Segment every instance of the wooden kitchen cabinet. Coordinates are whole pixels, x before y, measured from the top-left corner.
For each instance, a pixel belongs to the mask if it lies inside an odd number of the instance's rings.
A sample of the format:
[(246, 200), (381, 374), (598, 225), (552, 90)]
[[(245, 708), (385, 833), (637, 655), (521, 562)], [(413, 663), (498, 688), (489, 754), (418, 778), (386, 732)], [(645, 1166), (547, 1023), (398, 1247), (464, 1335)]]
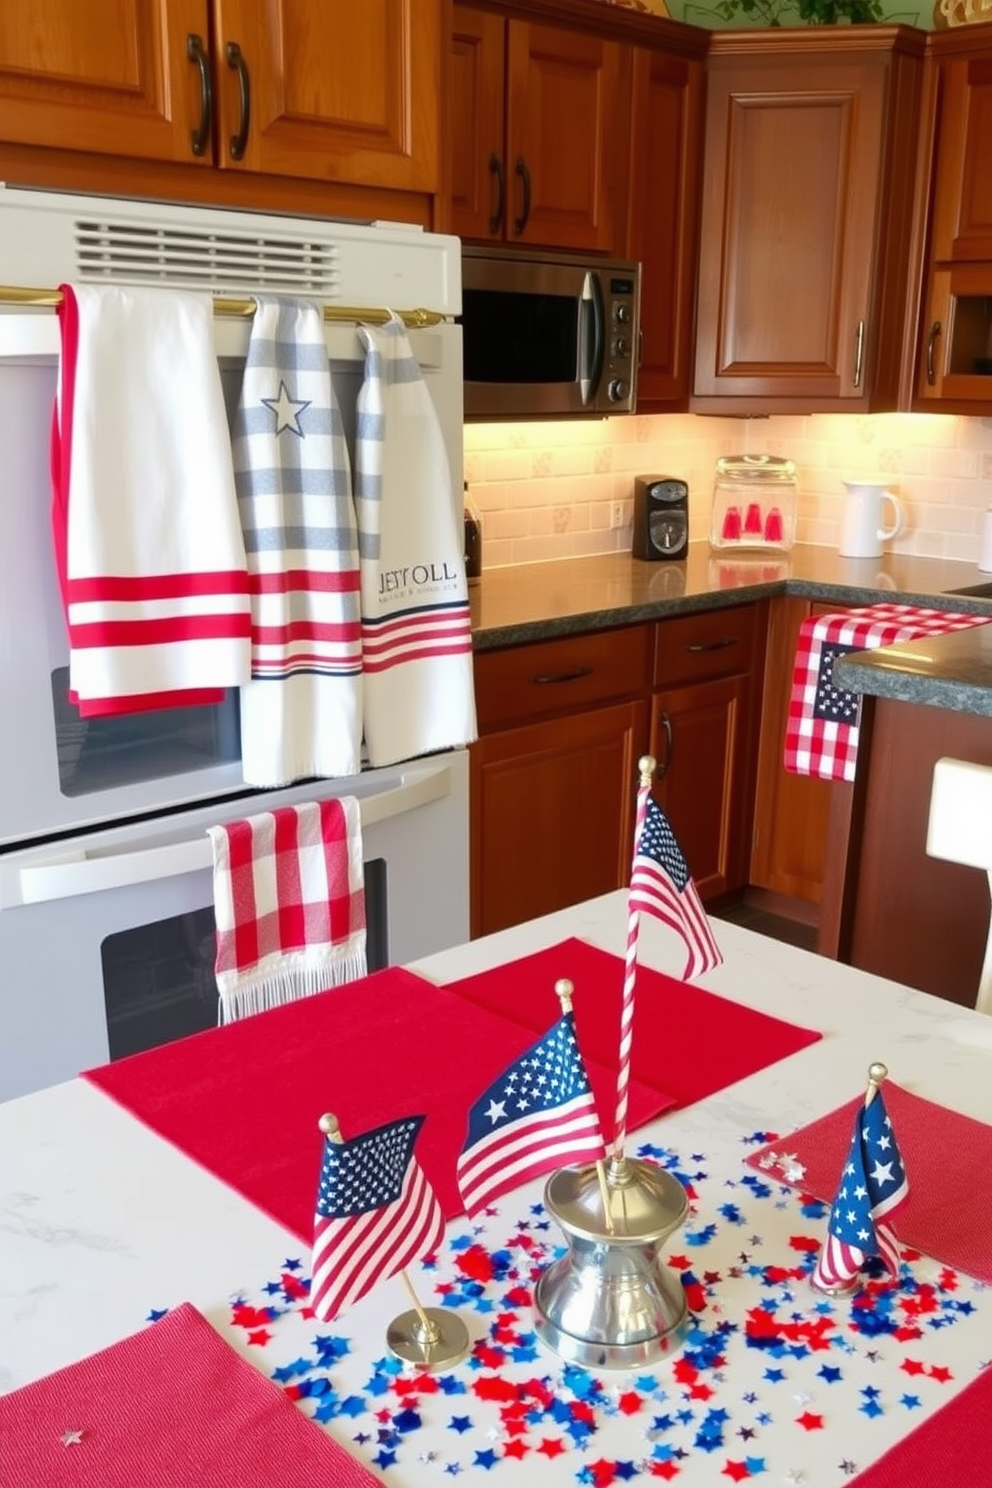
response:
[(638, 373), (637, 412), (677, 411), (687, 408), (692, 371), (693, 328), (702, 169), (702, 135), (705, 80), (703, 58), (641, 47), (635, 48), (631, 119), (628, 227), (625, 257), (642, 263), (641, 304), (641, 356)]
[(703, 412), (874, 411), (898, 407), (910, 266), (909, 239), (913, 218), (919, 107), (925, 34), (908, 27), (872, 26), (713, 33), (708, 66), (693, 409)]
[(283, 0), (262, 6), (251, 0), (59, 0), (34, 0), (31, 5), (6, 5), (0, 13), (0, 168), (8, 181), (124, 194), (178, 196), (227, 204), (293, 208), (370, 214), (375, 198), (363, 199), (361, 191), (379, 193), (384, 214), (426, 220), (432, 215), (428, 198), (440, 190), (440, 107), (443, 0)]
[(645, 752), (653, 638), (650, 625), (635, 626), (481, 653), (475, 656), (475, 684), (480, 737), (470, 750), (471, 927), (474, 938), (629, 883), (638, 757)]
[(535, 245), (581, 251), (617, 252), (622, 244), (627, 171), (626, 158), (630, 111), (631, 46), (595, 32), (505, 16), (488, 9), (457, 2), (453, 7), (448, 125), (451, 135), (451, 231), (471, 240)]
[(765, 604), (752, 604), (660, 621), (657, 627), (649, 751), (658, 762), (653, 794), (670, 819), (701, 897), (706, 900), (730, 893), (747, 885), (753, 809), (753, 787), (766, 611)]
[(992, 26), (982, 25), (931, 37), (924, 129), (933, 167), (924, 297), (917, 348), (914, 409), (987, 416), (992, 402), (992, 175), (988, 168), (988, 143), (992, 126)]

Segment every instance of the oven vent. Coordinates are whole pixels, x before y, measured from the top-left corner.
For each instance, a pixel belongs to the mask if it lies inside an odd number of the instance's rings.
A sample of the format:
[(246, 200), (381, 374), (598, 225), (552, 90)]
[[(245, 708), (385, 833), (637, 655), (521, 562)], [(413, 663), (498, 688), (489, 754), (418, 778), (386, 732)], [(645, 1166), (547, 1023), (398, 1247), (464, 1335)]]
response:
[(339, 282), (338, 247), (332, 242), (316, 242), (302, 238), (262, 236), (256, 234), (151, 224), (80, 219), (75, 222), (76, 269), (81, 282), (111, 282), (183, 287), (224, 295), (265, 291), (313, 296), (328, 300), (336, 297)]

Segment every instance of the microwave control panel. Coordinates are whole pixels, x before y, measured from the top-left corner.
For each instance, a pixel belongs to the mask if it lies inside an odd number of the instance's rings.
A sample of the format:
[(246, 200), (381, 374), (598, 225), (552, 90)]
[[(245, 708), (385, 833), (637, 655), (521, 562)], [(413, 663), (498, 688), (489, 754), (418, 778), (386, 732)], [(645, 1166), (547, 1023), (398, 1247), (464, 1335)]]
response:
[(635, 278), (611, 273), (604, 284), (608, 333), (607, 364), (603, 380), (610, 402), (625, 403), (630, 399), (633, 374), (633, 339), (637, 308), (636, 304), (637, 282)]

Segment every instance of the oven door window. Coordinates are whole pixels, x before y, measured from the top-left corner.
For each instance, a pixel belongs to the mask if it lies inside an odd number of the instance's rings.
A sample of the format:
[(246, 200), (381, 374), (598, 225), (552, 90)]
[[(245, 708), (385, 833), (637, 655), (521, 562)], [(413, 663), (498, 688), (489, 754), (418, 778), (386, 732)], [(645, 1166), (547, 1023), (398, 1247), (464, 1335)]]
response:
[[(120, 931), (105, 937), (100, 949), (110, 1057), (114, 1061), (217, 1026), (219, 1001), (214, 972), (215, 950), (215, 919), (212, 905)], [(364, 863), (367, 930), (367, 962), (370, 973), (388, 965), (387, 864), (380, 858)]]
[(240, 728), (238, 698), (233, 688), (218, 705), (164, 709), (92, 719), (82, 718), (68, 696), (69, 668), (57, 668), (52, 674), (51, 681), (60, 789), (65, 797), (81, 796), (237, 761), (240, 757)]

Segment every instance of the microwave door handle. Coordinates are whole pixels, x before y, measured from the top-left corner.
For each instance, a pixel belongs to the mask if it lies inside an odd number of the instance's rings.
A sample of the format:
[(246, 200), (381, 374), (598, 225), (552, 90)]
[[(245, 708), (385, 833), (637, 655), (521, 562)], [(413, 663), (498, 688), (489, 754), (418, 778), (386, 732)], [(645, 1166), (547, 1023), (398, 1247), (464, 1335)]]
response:
[(585, 275), (580, 302), (579, 355), (579, 384), (583, 404), (587, 405), (594, 400), (601, 380), (605, 351), (605, 315), (600, 278), (598, 272), (589, 272)]
[[(112, 890), (213, 868), (212, 846), (206, 831), (191, 840), (88, 857), (84, 849), (43, 863), (22, 866), (10, 875), (10, 882), (0, 876), (0, 909), (57, 900), (93, 892)], [(362, 829), (381, 823), (449, 795), (452, 789), (451, 766), (444, 762), (406, 767), (397, 786), (360, 800)]]

